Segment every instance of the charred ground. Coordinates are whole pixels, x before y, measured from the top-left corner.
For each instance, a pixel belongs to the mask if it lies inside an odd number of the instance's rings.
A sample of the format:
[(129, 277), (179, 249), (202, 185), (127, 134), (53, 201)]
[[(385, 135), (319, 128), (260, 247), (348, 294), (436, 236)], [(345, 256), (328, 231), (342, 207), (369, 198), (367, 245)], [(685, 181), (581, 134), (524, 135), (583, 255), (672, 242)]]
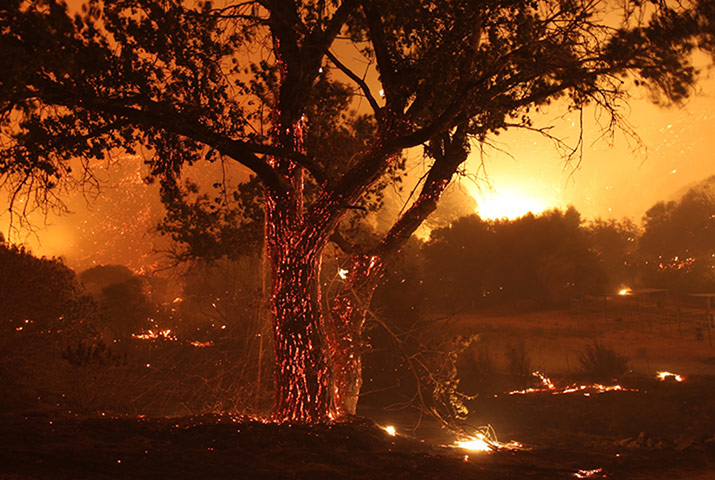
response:
[(470, 421), (500, 425), (500, 440), (517, 439), (524, 447), (513, 450), (506, 448), (487, 453), (470, 452), (447, 446), (452, 435), (427, 422), (410, 432), (406, 429), (413, 418), (406, 412), (364, 409), (382, 422), (389, 418), (397, 425), (398, 436), (391, 436), (371, 420), (359, 416), (347, 422), (316, 426), (267, 423), (248, 418), (219, 415), (167, 419), (86, 417), (8, 411), (0, 417), (0, 479), (61, 478), (371, 478), (575, 478), (601, 468), (590, 478), (711, 478), (715, 469), (715, 422), (712, 396), (715, 380), (710, 377), (693, 377), (682, 383), (632, 377), (623, 386), (632, 390), (589, 395), (543, 393), (481, 397), (472, 406), (477, 413)]

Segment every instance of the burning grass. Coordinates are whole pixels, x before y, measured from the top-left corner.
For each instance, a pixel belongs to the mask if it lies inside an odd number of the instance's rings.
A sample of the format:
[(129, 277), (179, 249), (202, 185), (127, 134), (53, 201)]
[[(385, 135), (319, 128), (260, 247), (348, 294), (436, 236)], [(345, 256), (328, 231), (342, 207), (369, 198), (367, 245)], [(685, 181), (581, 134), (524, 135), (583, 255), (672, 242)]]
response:
[(514, 390), (507, 393), (510, 395), (523, 395), (533, 393), (549, 393), (555, 395), (569, 394), (576, 393), (581, 393), (585, 396), (589, 396), (594, 393), (602, 393), (616, 391), (639, 391), (636, 389), (630, 388), (626, 388), (618, 384), (610, 385), (604, 385), (599, 383), (587, 384), (583, 384), (571, 383), (566, 386), (557, 387), (550, 378), (537, 371), (531, 375), (539, 379), (541, 384), (539, 387), (535, 387), (519, 390)]

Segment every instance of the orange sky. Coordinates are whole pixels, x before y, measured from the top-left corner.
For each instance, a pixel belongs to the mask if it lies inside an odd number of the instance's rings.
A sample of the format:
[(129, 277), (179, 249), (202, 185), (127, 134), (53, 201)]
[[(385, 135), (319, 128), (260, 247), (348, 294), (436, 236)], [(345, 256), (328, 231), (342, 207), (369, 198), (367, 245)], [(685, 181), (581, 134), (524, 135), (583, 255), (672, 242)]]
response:
[[(531, 201), (536, 208), (564, 207), (572, 203), (585, 217), (630, 217), (637, 221), (655, 201), (674, 199), (690, 185), (715, 174), (715, 77), (701, 82), (698, 93), (680, 108), (655, 106), (645, 98), (631, 100), (625, 116), (640, 137), (641, 145), (621, 134), (616, 136), (612, 147), (605, 139), (599, 139), (599, 129), (592, 110), (585, 113), (585, 146), (582, 165), (575, 171), (565, 166), (553, 144), (536, 133), (513, 131), (496, 138), (496, 146), (503, 151), (490, 150), (484, 161), (494, 192), (487, 189), (480, 194), (476, 186), (463, 182), (466, 188), (491, 212), (490, 194), (497, 199), (508, 199), (510, 194), (523, 197), (525, 208)], [(558, 120), (559, 113), (557, 106), (542, 117), (555, 122), (553, 133), (567, 140), (578, 138), (578, 117), (575, 113)], [(470, 160), (473, 170), (480, 162), (474, 154)]]
[[(494, 148), (487, 149), (483, 160), (490, 184), (462, 179), (457, 187), (477, 198), (479, 212), (485, 217), (512, 217), (529, 211), (573, 205), (587, 218), (602, 217), (630, 217), (637, 221), (655, 201), (675, 198), (689, 186), (715, 173), (715, 75), (702, 80), (696, 94), (680, 108), (665, 108), (654, 105), (637, 92), (623, 114), (642, 140), (642, 146), (618, 133), (612, 146), (599, 137), (599, 127), (592, 110), (585, 111), (585, 143), (583, 161), (578, 170), (566, 167), (557, 150), (550, 141), (533, 132), (512, 131), (493, 138)], [(71, 267), (82, 269), (96, 264), (123, 263), (137, 270), (156, 264), (156, 257), (151, 255), (152, 249), (159, 247), (150, 231), (162, 215), (156, 187), (147, 188), (141, 181), (143, 173), (139, 160), (133, 160), (120, 167), (113, 167), (107, 175), (111, 181), (100, 198), (89, 206), (81, 195), (75, 194), (67, 198), (72, 214), (63, 217), (49, 216), (46, 227), (39, 227), (34, 234), (12, 240), (24, 240), (38, 255), (63, 256)], [(563, 105), (555, 104), (535, 120), (536, 126), (555, 125), (551, 133), (568, 141), (574, 141), (578, 134), (578, 117), (576, 113), (563, 116)], [(480, 156), (476, 152), (469, 158), (467, 171), (479, 172)], [(8, 215), (0, 216), (0, 231), (7, 235)], [(41, 217), (34, 217), (38, 226), (43, 223)], [(413, 175), (419, 177), (419, 167)]]

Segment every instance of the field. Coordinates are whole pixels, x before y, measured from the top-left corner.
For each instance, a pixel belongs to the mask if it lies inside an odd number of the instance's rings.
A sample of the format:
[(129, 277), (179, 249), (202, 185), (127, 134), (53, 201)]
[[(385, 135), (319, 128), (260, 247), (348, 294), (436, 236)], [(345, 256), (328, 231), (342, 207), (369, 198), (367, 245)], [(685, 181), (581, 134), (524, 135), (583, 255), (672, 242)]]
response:
[[(464, 384), (480, 395), (469, 403), (468, 425), (492, 425), (500, 445), (488, 452), (473, 452), (454, 447), (455, 436), (428, 419), (418, 423), (413, 411), (388, 409), (366, 398), (358, 412), (364, 417), (333, 425), (313, 427), (272, 423), (226, 415), (161, 419), (75, 416), (18, 410), (4, 412), (0, 417), (0, 480), (67, 478), (293, 478), (297, 479), (332, 478), (430, 478), (521, 479), (526, 478), (715, 479), (715, 353), (699, 323), (688, 316), (672, 317), (616, 304), (607, 310), (555, 311), (516, 315), (470, 315), (451, 319), (452, 333), (479, 333), (480, 339), (464, 362)], [(628, 370), (617, 382), (607, 379), (598, 382), (605, 387), (621, 386), (618, 390), (602, 392), (584, 370), (579, 358), (597, 341), (628, 358)], [(513, 366), (542, 371), (543, 378), (529, 377), (531, 391), (513, 392), (519, 377)], [(671, 376), (662, 381), (655, 376), (659, 369), (683, 375), (681, 383)], [(398, 435), (390, 436), (381, 426), (394, 425)]]

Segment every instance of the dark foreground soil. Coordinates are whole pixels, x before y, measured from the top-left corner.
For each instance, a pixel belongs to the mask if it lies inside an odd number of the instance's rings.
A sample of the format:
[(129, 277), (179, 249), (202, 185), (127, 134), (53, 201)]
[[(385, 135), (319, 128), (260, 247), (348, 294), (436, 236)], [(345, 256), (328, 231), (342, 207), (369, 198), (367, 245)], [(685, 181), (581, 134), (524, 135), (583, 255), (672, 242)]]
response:
[[(633, 391), (592, 394), (553, 395), (549, 393), (482, 398), (475, 407), (481, 414), (469, 421), (491, 423), (500, 433), (500, 440), (519, 440), (525, 447), (514, 450), (505, 448), (488, 453), (475, 453), (444, 445), (449, 433), (436, 434), (425, 427), (411, 435), (390, 436), (371, 420), (358, 417), (349, 422), (318, 426), (268, 423), (225, 415), (172, 419), (118, 418), (95, 418), (11, 412), (0, 415), (0, 479), (174, 479), (197, 478), (272, 479), (414, 479), (521, 479), (600, 478), (623, 479), (715, 479), (715, 438), (713, 393), (715, 378), (701, 378), (678, 384), (639, 381), (632, 384)], [(397, 412), (374, 410), (374, 418), (383, 423), (392, 417), (399, 420)]]

